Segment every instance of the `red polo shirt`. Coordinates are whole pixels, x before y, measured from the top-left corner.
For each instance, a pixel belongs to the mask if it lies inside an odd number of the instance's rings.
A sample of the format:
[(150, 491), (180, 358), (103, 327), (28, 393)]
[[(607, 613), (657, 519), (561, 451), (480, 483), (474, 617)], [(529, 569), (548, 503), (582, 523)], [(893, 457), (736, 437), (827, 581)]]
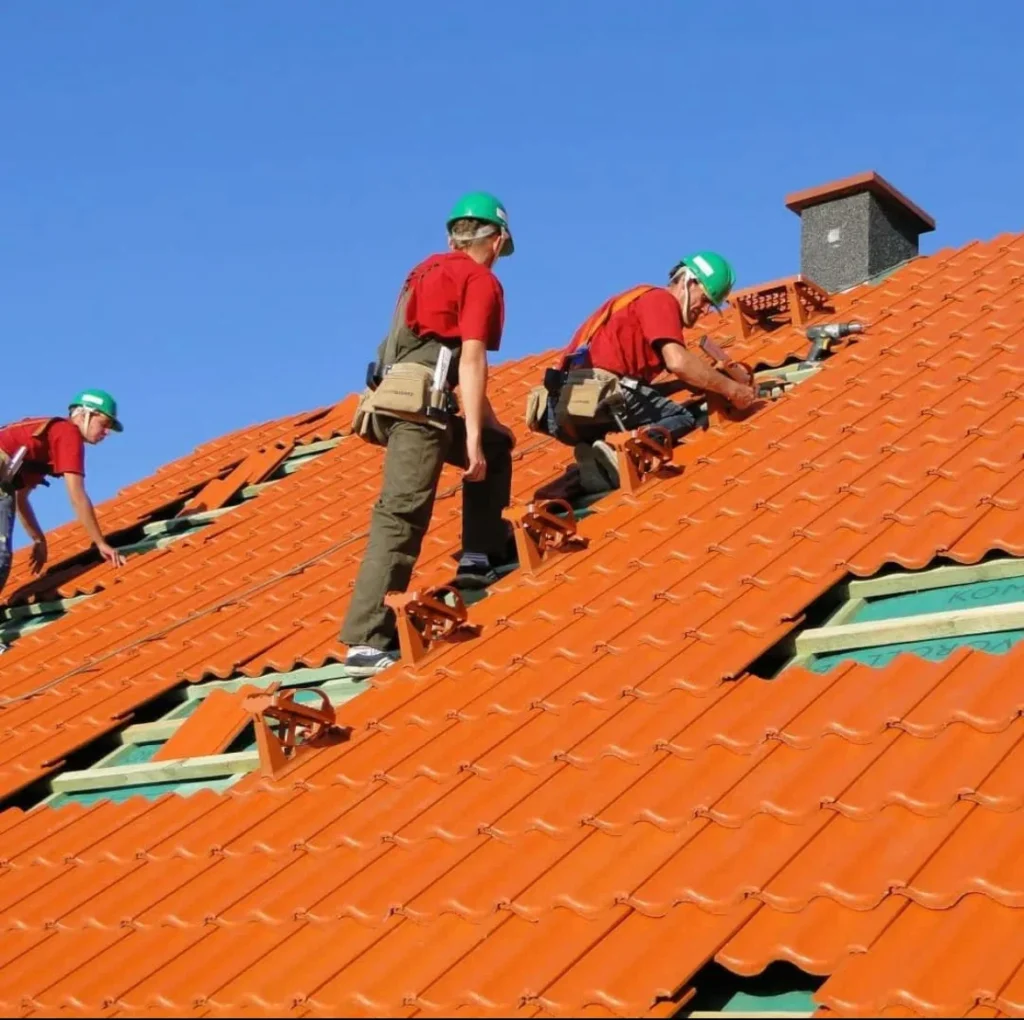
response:
[(406, 323), (419, 337), (433, 336), (443, 340), (461, 342), (464, 338), (484, 341), (487, 351), (497, 351), (500, 346), (504, 317), (503, 287), (491, 270), (460, 251), (433, 255), (422, 262), (411, 272), (408, 280), (411, 290), (406, 310)]
[(84, 440), (77, 426), (65, 419), (58, 419), (51, 424), (42, 437), (36, 438), (32, 435), (46, 419), (28, 419), (0, 428), (0, 450), (11, 456), (22, 446), (27, 447), (25, 462), (20, 474), (26, 490), (30, 490), (39, 484), (45, 475), (59, 476), (67, 474), (85, 475), (85, 461)]
[(590, 345), (590, 358), (593, 366), (650, 383), (664, 370), (664, 363), (655, 345), (662, 341), (684, 342), (682, 312), (677, 299), (664, 288), (653, 288), (613, 314), (594, 336)]

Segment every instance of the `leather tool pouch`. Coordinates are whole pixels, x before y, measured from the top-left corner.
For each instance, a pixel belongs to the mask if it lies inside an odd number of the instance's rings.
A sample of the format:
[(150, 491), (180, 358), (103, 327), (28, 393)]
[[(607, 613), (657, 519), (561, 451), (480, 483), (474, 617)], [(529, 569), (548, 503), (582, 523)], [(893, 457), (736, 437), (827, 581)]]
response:
[(607, 407), (623, 402), (619, 378), (615, 374), (599, 368), (584, 368), (570, 370), (562, 388), (557, 409), (557, 417), (560, 422), (567, 418), (585, 422), (608, 419)]

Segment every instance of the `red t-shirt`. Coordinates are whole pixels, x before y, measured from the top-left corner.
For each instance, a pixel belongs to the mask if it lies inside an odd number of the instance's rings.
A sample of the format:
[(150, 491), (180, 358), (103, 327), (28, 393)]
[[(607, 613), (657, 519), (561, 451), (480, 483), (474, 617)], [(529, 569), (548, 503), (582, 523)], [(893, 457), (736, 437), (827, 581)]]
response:
[(504, 313), (503, 289), (500, 282), (491, 270), (460, 251), (433, 255), (422, 262), (410, 273), (411, 291), (406, 310), (406, 324), (419, 336), (459, 342), (466, 338), (483, 341), (490, 352), (499, 349), (503, 329)]
[(592, 338), (590, 345), (590, 358), (592, 366), (651, 383), (664, 369), (664, 363), (655, 345), (660, 341), (684, 342), (682, 312), (677, 299), (664, 288), (654, 288), (613, 314)]
[(22, 446), (27, 446), (25, 461), (19, 476), (26, 489), (32, 489), (40, 483), (45, 475), (61, 476), (67, 474), (85, 475), (85, 461), (84, 440), (77, 426), (65, 419), (58, 419), (51, 424), (43, 436), (34, 439), (32, 435), (46, 419), (28, 419), (0, 428), (0, 450), (11, 456)]

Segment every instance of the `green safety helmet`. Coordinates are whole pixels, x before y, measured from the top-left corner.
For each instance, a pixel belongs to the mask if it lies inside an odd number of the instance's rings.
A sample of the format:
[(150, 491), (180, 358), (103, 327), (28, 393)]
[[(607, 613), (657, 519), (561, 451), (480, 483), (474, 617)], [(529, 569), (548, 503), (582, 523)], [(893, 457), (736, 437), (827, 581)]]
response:
[(670, 276), (674, 279), (682, 266), (689, 269), (702, 287), (713, 305), (720, 306), (729, 295), (735, 282), (735, 274), (730, 262), (717, 253), (705, 250), (686, 256), (674, 267)]
[(117, 402), (108, 392), (98, 389), (87, 389), (76, 394), (69, 405), (69, 412), (78, 407), (82, 407), (88, 410), (100, 412), (110, 419), (112, 431), (123, 432), (123, 427), (117, 416)]
[(501, 256), (510, 256), (514, 251), (514, 245), (509, 227), (507, 214), (503, 204), (497, 197), (489, 193), (477, 191), (464, 194), (455, 204), (447, 220), (447, 228), (450, 229), (452, 222), (462, 218), (473, 218), (494, 224), (506, 232), (506, 240), (499, 254)]

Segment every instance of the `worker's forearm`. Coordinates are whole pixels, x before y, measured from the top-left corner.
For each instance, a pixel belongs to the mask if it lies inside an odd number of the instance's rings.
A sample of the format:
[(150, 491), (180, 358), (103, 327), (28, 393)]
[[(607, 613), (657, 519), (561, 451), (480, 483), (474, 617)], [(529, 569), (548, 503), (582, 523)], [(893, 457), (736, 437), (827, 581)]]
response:
[(19, 518), (25, 531), (34, 542), (44, 539), (44, 533), (36, 517), (33, 509), (25, 493), (19, 492), (16, 498), (16, 507)]
[(85, 492), (80, 494), (74, 493), (70, 494), (71, 502), (77, 518), (86, 532), (93, 544), (99, 545), (105, 541), (91, 501)]
[(684, 351), (680, 356), (679, 364), (674, 368), (675, 374), (688, 385), (695, 389), (699, 389), (715, 393), (727, 397), (735, 390), (736, 382), (728, 376), (714, 368), (703, 359), (688, 351)]
[(481, 347), (480, 355), (473, 354), (469, 349), (464, 350), (459, 369), (459, 382), (466, 425), (467, 436), (479, 437), (485, 424), (487, 407), (486, 392), (487, 364)]

